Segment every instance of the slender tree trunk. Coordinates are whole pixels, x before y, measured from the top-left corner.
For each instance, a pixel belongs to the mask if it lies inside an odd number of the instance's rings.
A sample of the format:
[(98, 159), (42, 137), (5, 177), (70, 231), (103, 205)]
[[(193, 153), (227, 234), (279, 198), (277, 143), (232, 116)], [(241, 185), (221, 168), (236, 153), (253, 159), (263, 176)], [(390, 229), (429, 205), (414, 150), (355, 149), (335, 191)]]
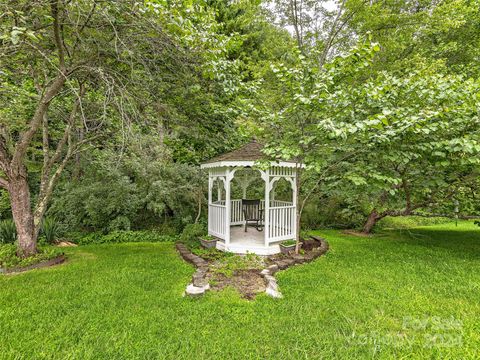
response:
[(300, 180), (301, 173), (301, 169), (297, 165), (296, 170), (296, 175), (295, 179), (296, 189), (296, 202), (295, 206), (296, 210), (296, 226), (295, 241), (296, 239), (295, 253), (298, 254), (300, 249), (300, 233), (301, 219), (303, 207), (301, 202), (300, 195), (300, 190), (301, 178)]
[(27, 257), (37, 253), (37, 238), (35, 233), (33, 212), (31, 208), (30, 195), (25, 169), (23, 169), (20, 174), (10, 177), (9, 186), (9, 192), (13, 219), (15, 223), (17, 231), (17, 238), (18, 244), (17, 255), (21, 257)]

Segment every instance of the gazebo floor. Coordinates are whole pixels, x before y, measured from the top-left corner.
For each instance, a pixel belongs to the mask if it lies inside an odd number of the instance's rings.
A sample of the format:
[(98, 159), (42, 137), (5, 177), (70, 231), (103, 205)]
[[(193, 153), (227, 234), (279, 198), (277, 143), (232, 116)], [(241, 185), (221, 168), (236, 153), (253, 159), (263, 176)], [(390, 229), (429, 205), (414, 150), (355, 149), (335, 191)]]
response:
[(243, 224), (242, 226), (231, 226), (230, 231), (230, 244), (226, 250), (224, 242), (218, 242), (216, 247), (220, 250), (224, 250), (239, 254), (254, 253), (260, 255), (272, 255), (280, 252), (280, 248), (278, 244), (273, 244), (266, 247), (264, 244), (264, 231), (258, 231), (253, 227), (248, 227), (246, 233), (244, 230)]

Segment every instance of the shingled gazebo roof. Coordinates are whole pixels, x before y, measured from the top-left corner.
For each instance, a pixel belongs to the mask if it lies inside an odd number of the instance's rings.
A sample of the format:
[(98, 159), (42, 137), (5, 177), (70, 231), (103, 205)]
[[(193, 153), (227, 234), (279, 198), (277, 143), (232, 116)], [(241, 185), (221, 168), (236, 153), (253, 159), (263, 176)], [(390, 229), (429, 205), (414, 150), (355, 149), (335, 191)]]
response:
[[(263, 145), (254, 140), (233, 151), (215, 157), (201, 164), (201, 168), (206, 168), (228, 166), (253, 166), (256, 161), (268, 159), (262, 151)], [(290, 167), (295, 167), (295, 161), (290, 161), (279, 160), (277, 161), (272, 161), (272, 165), (276, 165)]]

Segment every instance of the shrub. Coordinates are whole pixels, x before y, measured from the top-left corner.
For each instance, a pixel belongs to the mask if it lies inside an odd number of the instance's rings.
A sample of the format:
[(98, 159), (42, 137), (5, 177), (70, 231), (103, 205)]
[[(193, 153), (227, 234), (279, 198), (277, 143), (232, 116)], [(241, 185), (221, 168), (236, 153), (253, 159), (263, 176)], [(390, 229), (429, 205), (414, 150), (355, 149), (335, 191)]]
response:
[(44, 248), (40, 248), (38, 253), (33, 256), (26, 258), (21, 258), (16, 255), (16, 246), (13, 244), (8, 244), (4, 245), (0, 245), (0, 268), (7, 269), (17, 267), (25, 267), (31, 265), (54, 258), (62, 254), (60, 250), (52, 247)]
[(0, 243), (7, 244), (13, 244), (16, 240), (17, 235), (16, 230), (15, 224), (13, 220), (7, 219), (9, 220), (6, 220), (0, 221)]
[(96, 233), (91, 233), (85, 236), (79, 238), (76, 242), (81, 245), (94, 244), (123, 243), (130, 242), (173, 242), (177, 240), (176, 236), (167, 235), (160, 233), (152, 231), (115, 231), (108, 234)]
[(233, 256), (233, 253), (221, 251), (217, 249), (205, 249), (200, 247), (192, 250), (192, 251), (195, 255), (199, 256), (208, 261), (214, 261), (223, 259), (227, 257)]
[(199, 223), (194, 224), (189, 224), (185, 227), (180, 236), (180, 241), (186, 245), (190, 250), (194, 249), (198, 249), (200, 247), (200, 243), (198, 237), (202, 236), (206, 234), (205, 226)]
[(60, 227), (58, 223), (55, 219), (48, 217), (47, 217), (42, 221), (41, 228), (41, 232), (45, 238), (46, 242), (50, 244), (53, 244), (60, 234)]

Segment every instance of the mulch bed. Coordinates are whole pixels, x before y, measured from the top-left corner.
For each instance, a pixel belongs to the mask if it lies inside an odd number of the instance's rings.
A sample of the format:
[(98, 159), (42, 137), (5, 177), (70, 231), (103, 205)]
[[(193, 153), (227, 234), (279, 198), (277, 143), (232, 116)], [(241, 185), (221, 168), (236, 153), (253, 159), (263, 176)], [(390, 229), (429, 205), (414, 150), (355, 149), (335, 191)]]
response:
[(211, 290), (221, 290), (227, 287), (233, 287), (240, 293), (242, 297), (249, 300), (254, 299), (257, 294), (265, 292), (265, 282), (263, 277), (260, 273), (260, 269), (250, 269), (246, 270), (236, 271), (233, 275), (229, 277), (223, 274), (210, 272), (207, 274), (207, 278), (210, 284)]
[(17, 267), (6, 269), (0, 269), (0, 273), (8, 274), (11, 275), (31, 270), (36, 269), (48, 267), (61, 264), (65, 262), (66, 258), (63, 254), (57, 257), (44, 261), (38, 263), (23, 267)]

